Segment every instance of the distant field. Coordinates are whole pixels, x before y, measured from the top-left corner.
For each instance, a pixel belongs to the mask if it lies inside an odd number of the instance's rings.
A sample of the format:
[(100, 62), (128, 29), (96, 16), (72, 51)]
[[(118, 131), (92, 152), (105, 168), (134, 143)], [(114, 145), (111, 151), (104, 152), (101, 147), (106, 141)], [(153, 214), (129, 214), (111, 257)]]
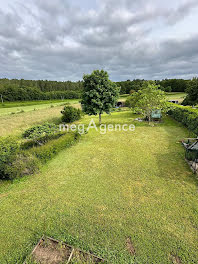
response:
[[(25, 112), (19, 112), (21, 108), (6, 108), (0, 109), (0, 112), (4, 110), (7, 110), (7, 112), (1, 113), (0, 116), (0, 136), (15, 135), (20, 133), (25, 129), (35, 124), (41, 123), (46, 121), (50, 122), (52, 121), (57, 122), (59, 121), (61, 117), (61, 113), (60, 112), (63, 108), (63, 101), (62, 103), (52, 104), (55, 106), (51, 108), (51, 104), (44, 104), (33, 106), (26, 106), (22, 108)], [(75, 107), (80, 107), (80, 105), (76, 99), (76, 101), (72, 100), (66, 100)], [(17, 112), (15, 114), (11, 114), (11, 112), (15, 112), (13, 111)]]
[(185, 93), (176, 92), (172, 92), (170, 93), (166, 93), (167, 99), (170, 100), (178, 100), (180, 104), (182, 101), (183, 101), (187, 94)]
[[(171, 93), (166, 93), (166, 96), (168, 100), (178, 100), (180, 104), (182, 101), (183, 101), (187, 94), (186, 93), (176, 92), (169, 92)], [(126, 100), (128, 96), (131, 96), (128, 94), (123, 94), (125, 95), (121, 95), (119, 99), (119, 101), (124, 101)]]
[(55, 106), (59, 106), (66, 103), (78, 103), (79, 99), (69, 99), (65, 100), (54, 100), (38, 101), (34, 101), (16, 102), (7, 102), (2, 105), (1, 103), (0, 106), (0, 116), (8, 115), (11, 114), (15, 114), (21, 112), (26, 112), (30, 111), (43, 109)]

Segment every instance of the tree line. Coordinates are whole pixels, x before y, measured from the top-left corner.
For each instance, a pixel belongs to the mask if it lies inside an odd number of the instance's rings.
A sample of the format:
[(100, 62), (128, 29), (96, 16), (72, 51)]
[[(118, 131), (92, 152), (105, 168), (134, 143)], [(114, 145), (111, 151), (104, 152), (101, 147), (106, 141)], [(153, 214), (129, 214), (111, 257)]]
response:
[[(160, 89), (166, 92), (185, 92), (188, 86), (188, 83), (192, 81), (191, 80), (177, 79), (166, 79), (162, 80), (155, 80), (156, 85), (160, 85)], [(137, 92), (137, 91), (141, 90), (146, 80), (142, 79), (135, 79), (134, 80), (130, 80), (118, 82), (115, 83), (121, 88), (120, 94), (129, 94), (135, 91)]]
[[(41, 100), (60, 99), (81, 98), (82, 93), (83, 89), (83, 81), (72, 82), (70, 81), (58, 81), (38, 80), (10, 79), (4, 78), (0, 80), (0, 96), (2, 100), (7, 101), (16, 101), (37, 100)], [(156, 85), (160, 85), (160, 89), (166, 92), (187, 92), (189, 95), (184, 103), (188, 104), (192, 104), (197, 101), (197, 89), (196, 78), (191, 80), (177, 79), (171, 79), (157, 80), (155, 81)], [(130, 94), (136, 91), (136, 92), (142, 89), (145, 81), (144, 79), (133, 79), (135, 80), (130, 80), (118, 82), (115, 82), (118, 87), (120, 87), (120, 94)]]

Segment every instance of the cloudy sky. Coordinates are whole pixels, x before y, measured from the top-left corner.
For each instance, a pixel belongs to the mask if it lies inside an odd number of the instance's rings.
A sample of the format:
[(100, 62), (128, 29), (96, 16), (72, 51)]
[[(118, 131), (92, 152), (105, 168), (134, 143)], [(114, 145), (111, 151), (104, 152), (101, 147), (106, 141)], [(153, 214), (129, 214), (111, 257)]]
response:
[(0, 0), (0, 77), (32, 79), (67, 80), (81, 80), (84, 73), (89, 73), (93, 70), (102, 68), (108, 71), (111, 79), (115, 81), (138, 78), (151, 79), (174, 78), (190, 78), (197, 75), (198, 63), (198, 0), (69, 0), (16, 0)]

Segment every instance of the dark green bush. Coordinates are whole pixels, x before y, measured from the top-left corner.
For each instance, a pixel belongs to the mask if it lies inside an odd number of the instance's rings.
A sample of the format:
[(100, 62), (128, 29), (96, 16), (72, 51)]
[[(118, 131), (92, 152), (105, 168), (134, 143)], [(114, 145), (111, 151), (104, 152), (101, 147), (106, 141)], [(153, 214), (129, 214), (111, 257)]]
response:
[(81, 117), (81, 110), (79, 109), (77, 109), (71, 106), (65, 106), (63, 110), (62, 112), (61, 110), (62, 116), (63, 114), (62, 119), (62, 121), (66, 123), (71, 123), (75, 121), (80, 119)]
[(198, 135), (198, 112), (193, 111), (190, 107), (175, 106), (171, 108), (172, 109), (168, 111), (168, 114), (171, 116), (177, 121), (181, 123), (185, 126), (191, 131), (197, 135)]
[(10, 174), (8, 173), (7, 168), (10, 166), (12, 166), (12, 164), (16, 158), (18, 153), (19, 153), (19, 145), (17, 141), (13, 138), (10, 137), (6, 138), (1, 138), (0, 141), (0, 179), (8, 179), (10, 178)]
[(34, 139), (43, 137), (53, 135), (58, 132), (59, 132), (59, 127), (56, 125), (52, 123), (46, 123), (42, 125), (37, 125), (32, 127), (28, 129), (23, 133), (23, 137), (26, 138), (30, 139)]

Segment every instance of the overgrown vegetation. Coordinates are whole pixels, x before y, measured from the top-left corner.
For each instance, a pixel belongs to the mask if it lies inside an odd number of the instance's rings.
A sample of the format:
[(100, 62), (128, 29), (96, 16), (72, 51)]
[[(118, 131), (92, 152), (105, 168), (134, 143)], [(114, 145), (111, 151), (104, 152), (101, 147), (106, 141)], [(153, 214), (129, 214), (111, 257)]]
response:
[(37, 125), (30, 128), (24, 131), (26, 132), (23, 133), (23, 137), (28, 139), (32, 139), (39, 138), (43, 136), (47, 136), (52, 135), (58, 132), (59, 131), (58, 126), (59, 125), (54, 125), (56, 124), (46, 122), (45, 124), (41, 125)]
[(71, 106), (65, 106), (63, 110), (61, 111), (62, 117), (62, 121), (66, 123), (71, 123), (75, 121), (80, 119), (82, 114), (81, 110), (79, 109), (77, 109)]

